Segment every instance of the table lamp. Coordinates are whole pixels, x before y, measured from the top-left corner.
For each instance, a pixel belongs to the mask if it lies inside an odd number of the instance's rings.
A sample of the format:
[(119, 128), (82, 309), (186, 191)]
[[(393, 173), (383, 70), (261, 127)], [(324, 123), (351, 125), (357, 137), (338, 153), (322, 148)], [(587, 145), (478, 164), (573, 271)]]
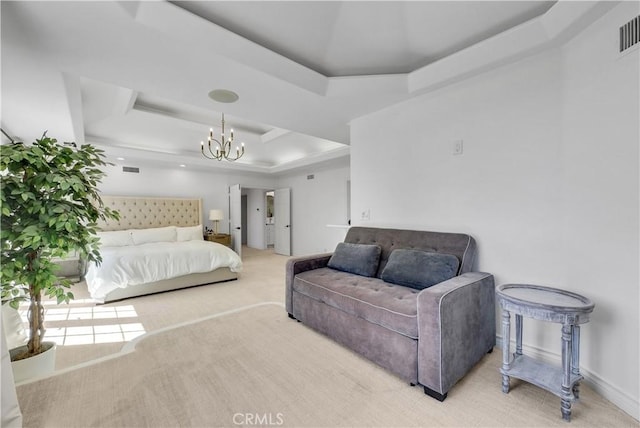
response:
[(224, 218), (223, 211), (218, 209), (213, 209), (209, 211), (209, 220), (213, 221), (214, 225), (214, 235), (218, 235), (218, 228), (217, 230), (218, 222)]

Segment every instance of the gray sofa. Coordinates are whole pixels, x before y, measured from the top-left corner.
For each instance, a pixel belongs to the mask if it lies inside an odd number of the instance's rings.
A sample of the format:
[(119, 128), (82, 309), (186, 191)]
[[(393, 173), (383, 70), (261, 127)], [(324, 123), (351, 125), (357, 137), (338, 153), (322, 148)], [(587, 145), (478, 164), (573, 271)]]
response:
[[(358, 227), (352, 227), (334, 253), (288, 259), (286, 270), (286, 309), (291, 317), (357, 352), (410, 383), (423, 385), (425, 393), (441, 401), (445, 399), (450, 388), (468, 372), (495, 344), (495, 292), (493, 275), (471, 271), (476, 252), (476, 242), (470, 235), (449, 233)], [(432, 270), (453, 269), (450, 278), (429, 287), (428, 281), (440, 281), (439, 276), (428, 278), (424, 289), (410, 281), (422, 282), (429, 274), (427, 264)], [(379, 258), (375, 267), (369, 266), (377, 251)], [(358, 259), (368, 258), (363, 264)]]

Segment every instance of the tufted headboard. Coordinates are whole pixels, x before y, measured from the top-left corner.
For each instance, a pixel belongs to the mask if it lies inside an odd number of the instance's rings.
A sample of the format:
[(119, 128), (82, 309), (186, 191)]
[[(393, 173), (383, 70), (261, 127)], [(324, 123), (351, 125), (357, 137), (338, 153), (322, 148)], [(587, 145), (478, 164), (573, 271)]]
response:
[(106, 231), (163, 227), (172, 225), (182, 227), (202, 224), (202, 199), (140, 197), (117, 196), (100, 196), (106, 207), (116, 210), (120, 213), (120, 221), (99, 222), (98, 226), (101, 230)]

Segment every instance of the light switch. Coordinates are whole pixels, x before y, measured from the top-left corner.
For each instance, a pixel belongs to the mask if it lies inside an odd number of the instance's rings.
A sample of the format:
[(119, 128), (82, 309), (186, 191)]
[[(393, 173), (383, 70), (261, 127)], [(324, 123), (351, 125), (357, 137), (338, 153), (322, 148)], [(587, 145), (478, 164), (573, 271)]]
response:
[(457, 140), (453, 142), (453, 155), (459, 155), (463, 154), (463, 140)]

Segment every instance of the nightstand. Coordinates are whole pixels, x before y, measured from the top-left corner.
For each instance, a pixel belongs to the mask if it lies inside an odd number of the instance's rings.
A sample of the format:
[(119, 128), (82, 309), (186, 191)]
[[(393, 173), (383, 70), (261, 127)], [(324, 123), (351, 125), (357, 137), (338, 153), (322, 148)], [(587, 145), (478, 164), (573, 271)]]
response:
[(215, 242), (224, 245), (228, 247), (231, 247), (231, 236), (228, 234), (207, 234), (209, 235), (204, 235), (204, 239), (208, 241)]

